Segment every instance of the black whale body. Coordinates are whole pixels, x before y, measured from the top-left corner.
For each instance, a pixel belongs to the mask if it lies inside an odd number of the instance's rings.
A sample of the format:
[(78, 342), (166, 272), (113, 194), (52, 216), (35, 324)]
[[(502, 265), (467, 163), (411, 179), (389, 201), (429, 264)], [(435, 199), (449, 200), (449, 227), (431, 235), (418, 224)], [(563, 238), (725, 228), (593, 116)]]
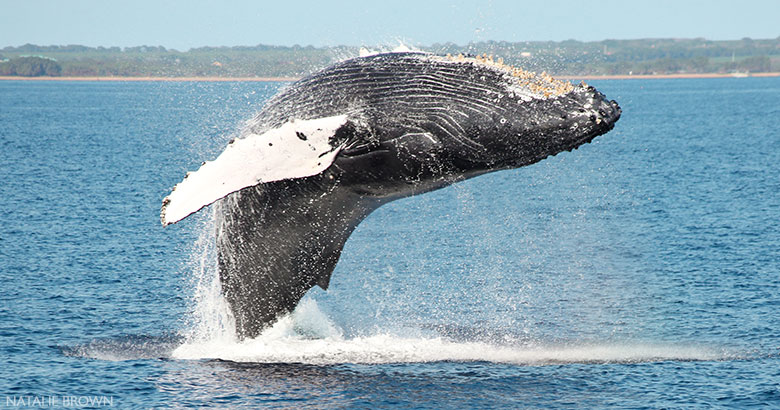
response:
[[(428, 191), (488, 172), (532, 164), (564, 150), (570, 150), (610, 130), (621, 114), (619, 106), (590, 86), (576, 86), (503, 65), (486, 58), (443, 57), (420, 53), (390, 53), (352, 59), (337, 64), (294, 84), (270, 100), (248, 126), (244, 134), (261, 135), (293, 120), (308, 120), (341, 115), (346, 117), (327, 142), (339, 151), (324, 171), (311, 175), (263, 182), (234, 191), (216, 202), (218, 260), (222, 290), (234, 316), (238, 337), (255, 337), (282, 315), (292, 311), (306, 292), (316, 284), (326, 289), (343, 247), (354, 228), (377, 207), (392, 200)], [(297, 132), (297, 138), (306, 139), (307, 135)]]

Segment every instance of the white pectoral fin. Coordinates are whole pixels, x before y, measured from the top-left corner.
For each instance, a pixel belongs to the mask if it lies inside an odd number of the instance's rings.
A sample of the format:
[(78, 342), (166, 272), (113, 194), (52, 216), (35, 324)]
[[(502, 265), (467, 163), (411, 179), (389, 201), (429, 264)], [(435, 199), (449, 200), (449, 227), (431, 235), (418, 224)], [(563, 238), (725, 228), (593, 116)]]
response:
[(233, 142), (213, 161), (204, 163), (198, 171), (188, 174), (183, 181), (174, 187), (170, 195), (164, 199), (161, 211), (161, 221), (163, 225), (168, 225), (179, 221), (193, 213), (233, 192), (262, 183), (311, 176), (321, 173), (330, 166), (343, 146), (333, 146), (330, 141), (338, 129), (348, 121), (344, 115), (309, 120), (293, 120), (259, 135), (253, 134)]

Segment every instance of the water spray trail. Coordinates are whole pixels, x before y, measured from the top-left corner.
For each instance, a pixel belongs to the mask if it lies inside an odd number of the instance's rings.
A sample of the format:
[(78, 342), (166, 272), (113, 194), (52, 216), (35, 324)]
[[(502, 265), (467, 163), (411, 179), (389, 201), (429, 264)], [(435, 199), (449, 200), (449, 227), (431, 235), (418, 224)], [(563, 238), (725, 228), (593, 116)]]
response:
[(191, 284), (193, 291), (191, 326), (185, 338), (190, 342), (200, 342), (214, 340), (230, 341), (235, 340), (235, 325), (226, 303), (222, 295), (218, 269), (216, 249), (214, 238), (215, 220), (215, 213), (213, 209), (197, 224), (198, 238), (193, 245), (188, 266), (188, 271), (192, 272)]

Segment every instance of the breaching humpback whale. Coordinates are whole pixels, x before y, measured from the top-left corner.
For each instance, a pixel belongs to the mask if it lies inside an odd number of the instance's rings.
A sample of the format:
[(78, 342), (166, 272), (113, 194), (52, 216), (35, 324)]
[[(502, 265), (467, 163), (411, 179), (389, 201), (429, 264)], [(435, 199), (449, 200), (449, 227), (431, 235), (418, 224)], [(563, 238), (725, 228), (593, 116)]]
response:
[(222, 290), (234, 317), (239, 338), (254, 337), (278, 318), (292, 311), (306, 292), (316, 284), (326, 290), (344, 244), (355, 227), (376, 208), (392, 200), (441, 188), (452, 183), (493, 171), (524, 166), (578, 146), (612, 129), (621, 114), (618, 104), (584, 83), (578, 86), (506, 65), (489, 57), (440, 56), (424, 53), (386, 53), (346, 60), (300, 80), (270, 99), (244, 130), (215, 161), (204, 163), (197, 172), (189, 173), (164, 200), (161, 215), (163, 225), (172, 224), (207, 205), (215, 203), (218, 264)]

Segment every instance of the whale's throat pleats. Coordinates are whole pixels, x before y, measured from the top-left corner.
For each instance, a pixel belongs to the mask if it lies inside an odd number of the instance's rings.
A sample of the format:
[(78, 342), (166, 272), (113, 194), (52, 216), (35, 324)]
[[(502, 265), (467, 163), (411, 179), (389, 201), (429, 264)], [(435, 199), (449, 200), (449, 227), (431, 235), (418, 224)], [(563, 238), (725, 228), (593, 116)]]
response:
[(326, 289), (343, 247), (354, 228), (378, 205), (361, 198), (350, 190), (341, 186), (327, 173), (305, 178), (273, 182), (247, 188), (229, 195), (217, 204), (217, 244), (220, 277), (224, 294), (235, 316), (238, 337), (256, 337), (265, 326), (284, 314), (291, 312), (309, 289), (316, 285)]

